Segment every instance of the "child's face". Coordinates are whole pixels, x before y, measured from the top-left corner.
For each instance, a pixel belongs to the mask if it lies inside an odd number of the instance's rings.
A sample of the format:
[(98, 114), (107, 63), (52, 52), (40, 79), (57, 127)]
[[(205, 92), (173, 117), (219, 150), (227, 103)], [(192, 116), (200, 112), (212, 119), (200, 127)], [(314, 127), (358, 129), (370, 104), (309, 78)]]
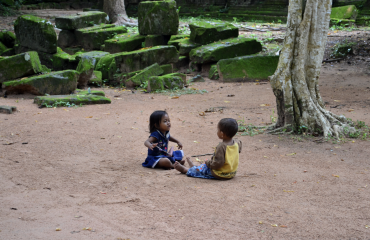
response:
[(166, 132), (170, 130), (171, 126), (170, 119), (168, 115), (167, 114), (163, 116), (160, 123), (159, 130), (162, 132)]
[(223, 135), (224, 135), (222, 131), (221, 132), (218, 126), (217, 128), (217, 137), (218, 135), (219, 139), (223, 139)]

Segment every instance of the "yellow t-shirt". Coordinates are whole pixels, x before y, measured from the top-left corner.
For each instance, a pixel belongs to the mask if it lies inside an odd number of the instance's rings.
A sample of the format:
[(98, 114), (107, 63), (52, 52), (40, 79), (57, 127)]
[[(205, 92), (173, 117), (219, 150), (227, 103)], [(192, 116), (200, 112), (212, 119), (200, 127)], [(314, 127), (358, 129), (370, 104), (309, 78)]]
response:
[(237, 140), (234, 140), (234, 144), (232, 145), (226, 145), (225, 143), (221, 143), (216, 147), (215, 152), (212, 158), (208, 164), (207, 164), (215, 175), (221, 178), (233, 178), (236, 174), (239, 162), (239, 154), (241, 151), (241, 142)]

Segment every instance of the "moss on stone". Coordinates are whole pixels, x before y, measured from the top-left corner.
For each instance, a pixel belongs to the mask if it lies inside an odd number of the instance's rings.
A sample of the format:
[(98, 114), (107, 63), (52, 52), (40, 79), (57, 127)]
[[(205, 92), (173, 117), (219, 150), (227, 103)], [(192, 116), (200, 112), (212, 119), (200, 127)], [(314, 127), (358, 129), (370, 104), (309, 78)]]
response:
[(178, 31), (179, 23), (179, 18), (176, 6), (176, 2), (172, 0), (166, 0), (162, 1), (144, 1), (139, 4), (138, 13), (138, 23), (139, 33), (143, 35), (153, 34), (156, 35), (176, 35)]
[(186, 74), (180, 73), (179, 73), (175, 72), (177, 73), (172, 73), (164, 75), (167, 77), (180, 77), (182, 79), (183, 83), (183, 84), (187, 84), (186, 78)]
[(99, 50), (106, 40), (110, 39), (119, 34), (126, 33), (127, 33), (127, 28), (123, 26), (117, 26), (119, 27), (108, 28), (91, 31), (83, 32), (82, 35), (82, 46), (86, 49), (90, 49), (90, 50), (94, 49)]
[(69, 94), (75, 91), (77, 84), (78, 72), (73, 70), (67, 70), (63, 71), (53, 72), (41, 75), (31, 77), (24, 79), (6, 82), (3, 83), (4, 86), (7, 93), (30, 93), (36, 95), (43, 95), (48, 94), (52, 95), (65, 94)]
[(161, 35), (147, 35), (145, 39), (145, 47), (150, 47), (163, 45), (167, 45), (169, 38), (169, 36)]
[(74, 95), (70, 95), (48, 96), (43, 96), (35, 97), (34, 102), (36, 104), (40, 106), (47, 106), (45, 105), (51, 106), (55, 105), (57, 102), (61, 102), (78, 105), (83, 104), (81, 105), (102, 104), (109, 104), (112, 102), (109, 98), (102, 96), (91, 94), (87, 95), (83, 95), (75, 94)]
[(273, 75), (276, 70), (279, 59), (279, 56), (262, 56), (257, 55), (253, 56), (248, 56), (226, 59), (220, 60), (217, 64), (218, 71), (220, 75), (220, 80), (227, 82), (239, 82), (261, 80), (266, 80), (269, 76)]
[(163, 71), (162, 75), (163, 74), (168, 74), (173, 73), (173, 68), (172, 64), (164, 64), (166, 65), (161, 65), (160, 67)]
[(358, 14), (358, 11), (355, 5), (347, 5), (349, 6), (336, 7), (332, 8), (330, 19), (351, 19), (355, 20)]
[(120, 72), (124, 73), (131, 72), (143, 69), (157, 62), (159, 65), (177, 62), (178, 60), (178, 54), (176, 48), (173, 46), (157, 46), (150, 48), (145, 48), (140, 50), (124, 53), (118, 53), (115, 58), (117, 66), (120, 70)]
[(89, 80), (88, 84), (91, 85), (98, 86), (102, 86), (103, 84), (102, 78), (102, 74), (101, 71), (93, 71), (93, 75), (92, 76)]
[(0, 83), (6, 81), (13, 80), (17, 78), (23, 77), (35, 74), (42, 72), (42, 68), (39, 57), (37, 52), (32, 51), (9, 57), (0, 58)]
[[(102, 77), (103, 81), (105, 80), (109, 81), (110, 80), (114, 80), (109, 78), (110, 67), (113, 61), (114, 61), (114, 65), (111, 66), (114, 66), (115, 64), (115, 57), (120, 55), (122, 53), (117, 53), (115, 54), (109, 54), (104, 56), (100, 59), (96, 65), (95, 70), (103, 72), (102, 73)], [(116, 68), (111, 70), (114, 71), (118, 67), (114, 67)]]
[(77, 61), (85, 57), (93, 59), (92, 62), (94, 66), (95, 67), (98, 61), (104, 56), (109, 55), (109, 52), (101, 51), (88, 51), (90, 52), (86, 52), (76, 53), (75, 56)]
[(90, 94), (88, 90), (85, 90), (77, 89), (76, 92), (77, 95), (91, 95), (89, 94), (93, 95), (102, 96), (104, 97), (105, 96), (105, 92), (100, 90), (90, 90)]
[(161, 67), (156, 63), (152, 65), (143, 69), (141, 72), (130, 78), (125, 82), (125, 86), (128, 87), (135, 87), (139, 86), (143, 83), (147, 81), (148, 81), (149, 78), (153, 76), (157, 76), (163, 74), (163, 71)]
[(189, 24), (190, 30), (191, 30), (190, 39), (194, 42), (202, 45), (211, 43), (215, 41), (222, 40), (230, 38), (235, 38), (239, 36), (239, 32), (238, 28), (228, 23), (220, 23), (204, 21), (199, 21), (197, 22), (193, 22)]
[(18, 17), (14, 25), (15, 32), (17, 37), (17, 41), (20, 45), (36, 51), (53, 54), (57, 52), (57, 37), (56, 33), (52, 24), (49, 20), (40, 18), (32, 15), (23, 15)]
[(0, 55), (2, 55), (2, 53), (8, 50), (8, 49), (1, 41), (0, 44)]
[(0, 42), (1, 42), (8, 48), (13, 48), (15, 43), (16, 38), (14, 33), (9, 31), (0, 31)]
[(148, 92), (160, 90), (164, 90), (164, 83), (163, 79), (157, 76), (155, 77), (150, 77), (148, 81), (148, 85), (147, 90)]
[(142, 47), (142, 43), (145, 41), (146, 37), (138, 34), (127, 33), (123, 34), (117, 35), (110, 39), (105, 41), (105, 51), (112, 53), (115, 53), (133, 51), (139, 49)]
[(94, 31), (108, 28), (112, 28), (116, 26), (113, 24), (99, 24), (91, 27), (89, 27), (77, 29), (74, 31), (74, 33), (77, 41), (78, 42), (76, 43), (81, 45), (82, 41), (82, 34), (86, 32)]
[(181, 39), (183, 40), (179, 40), (179, 55), (183, 56), (187, 56), (188, 58), (190, 51), (202, 45), (193, 42), (189, 39)]
[[(162, 76), (152, 77), (149, 78), (148, 87), (148, 91), (163, 90), (164, 88), (171, 89), (179, 89), (183, 88), (186, 81), (186, 76), (185, 74), (177, 73), (173, 73), (171, 74), (167, 74)], [(185, 83), (183, 79), (184, 76), (182, 75), (185, 75)]]
[(174, 67), (173, 71), (177, 71), (181, 68), (185, 67), (188, 68), (189, 64), (189, 58), (185, 56), (180, 56), (178, 61), (177, 62), (173, 64), (173, 69)]
[(194, 49), (190, 51), (190, 59), (195, 63), (199, 64), (201, 63), (216, 62), (222, 59), (224, 59), (254, 54), (259, 52), (262, 50), (262, 46), (260, 42), (256, 41), (255, 39), (251, 39), (242, 37), (238, 37), (240, 38), (235, 38), (222, 40), (215, 43), (210, 44), (199, 47)]
[(65, 52), (62, 51), (53, 55), (53, 69), (57, 71), (69, 69), (76, 69), (78, 62), (75, 55), (70, 55)]
[(209, 73), (209, 79), (214, 80), (218, 80), (219, 78), (218, 70), (217, 68), (217, 64), (215, 64), (211, 66)]
[(178, 34), (180, 35), (173, 35), (171, 36), (169, 41), (173, 41), (179, 39), (190, 38), (190, 35), (182, 34)]
[(93, 11), (89, 12), (84, 12), (80, 13), (77, 15), (73, 15), (60, 17), (56, 17), (55, 20), (56, 27), (60, 29), (71, 30), (72, 30), (89, 27), (90, 26), (96, 24), (106, 23), (108, 21), (107, 14), (103, 12), (96, 12)]

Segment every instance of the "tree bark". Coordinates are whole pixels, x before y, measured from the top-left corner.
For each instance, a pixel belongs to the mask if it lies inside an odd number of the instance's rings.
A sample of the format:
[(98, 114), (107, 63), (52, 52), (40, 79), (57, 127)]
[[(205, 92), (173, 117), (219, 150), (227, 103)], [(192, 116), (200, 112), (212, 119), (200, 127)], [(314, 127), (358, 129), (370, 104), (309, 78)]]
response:
[(128, 18), (125, 8), (124, 0), (104, 0), (104, 6), (103, 9), (105, 10), (103, 11), (107, 13), (111, 22), (115, 24), (115, 25), (119, 25), (138, 26), (137, 22), (134, 21)]
[[(326, 110), (320, 94), (318, 82), (328, 33), (332, 0), (290, 0), (287, 25), (287, 30), (282, 51), (281, 52), (278, 67), (274, 75), (270, 77), (270, 83), (276, 98), (277, 106), (278, 119), (276, 124), (270, 128), (272, 133), (285, 129), (289, 131), (302, 132), (316, 132), (321, 131), (326, 137), (340, 134), (347, 123), (347, 119), (343, 116), (338, 116)], [(306, 1), (306, 5), (302, 4)]]

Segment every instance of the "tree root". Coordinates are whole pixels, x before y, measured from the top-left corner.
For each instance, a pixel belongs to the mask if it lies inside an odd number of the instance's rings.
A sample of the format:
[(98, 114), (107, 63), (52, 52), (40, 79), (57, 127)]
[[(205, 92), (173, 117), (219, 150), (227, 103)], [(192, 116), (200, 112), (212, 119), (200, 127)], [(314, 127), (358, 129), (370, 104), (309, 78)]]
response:
[(119, 15), (118, 17), (117, 15), (117, 19), (113, 24), (120, 26), (123, 25), (127, 26), (134, 27), (138, 26), (138, 22), (136, 21), (134, 21), (124, 16)]
[[(282, 127), (276, 128), (266, 133), (273, 134), (279, 132), (284, 133), (282, 132), (286, 132), (283, 130), (289, 129), (287, 128), (291, 127), (291, 124), (288, 124)], [(292, 132), (291, 130), (290, 132)]]

